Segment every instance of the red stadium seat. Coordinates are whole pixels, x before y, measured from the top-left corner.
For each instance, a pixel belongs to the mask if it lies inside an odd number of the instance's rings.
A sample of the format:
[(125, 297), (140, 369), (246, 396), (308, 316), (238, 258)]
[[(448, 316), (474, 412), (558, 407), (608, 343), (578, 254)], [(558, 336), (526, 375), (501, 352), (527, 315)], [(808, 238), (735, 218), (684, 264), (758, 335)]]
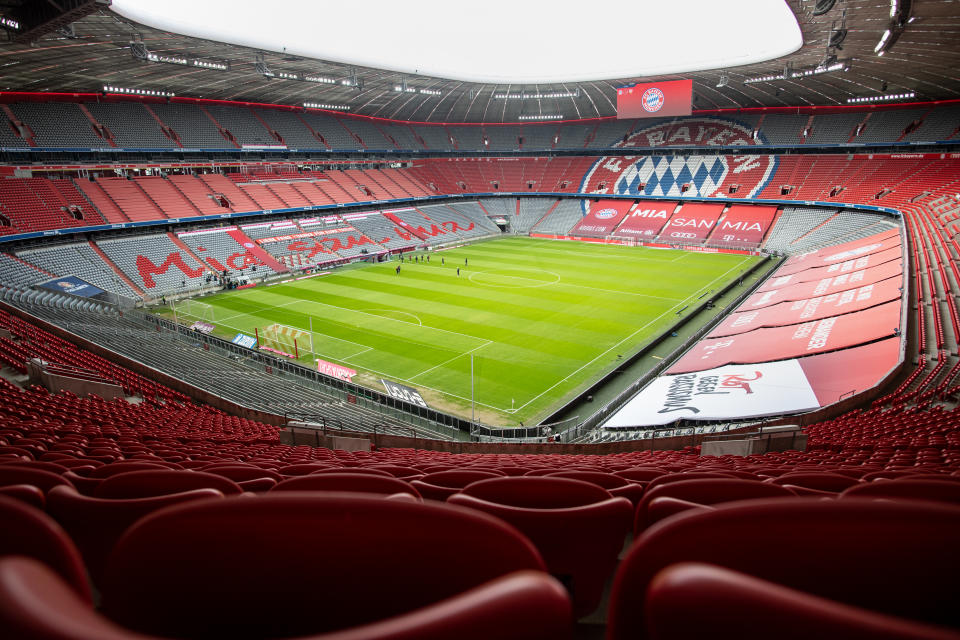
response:
[[(518, 571), (495, 579), (435, 603), (382, 620), (327, 633), (312, 634), (299, 640), (444, 640), (451, 638), (478, 640), (495, 637), (510, 640), (563, 640), (571, 637), (570, 610), (569, 600), (562, 586), (546, 574), (533, 571)], [(73, 640), (162, 640), (157, 636), (149, 636), (120, 627), (94, 610), (67, 587), (59, 577), (41, 564), (28, 558), (13, 556), (0, 558), (0, 626), (21, 640), (49, 640), (53, 638), (69, 638)]]
[(424, 498), (443, 501), (470, 484), (482, 480), (499, 477), (504, 477), (494, 472), (481, 470), (465, 469), (461, 470), (451, 470), (429, 473), (421, 478), (413, 480), (411, 484)]
[(166, 506), (194, 500), (214, 498), (222, 498), (223, 494), (215, 489), (200, 489), (151, 497), (124, 499), (107, 499), (84, 496), (71, 487), (62, 486), (53, 488), (48, 494), (47, 510), (67, 531), (80, 550), (88, 570), (96, 583), (105, 565), (107, 556), (124, 531), (143, 516)]
[(799, 495), (815, 495), (825, 493), (833, 493), (837, 494), (860, 483), (858, 479), (830, 472), (792, 472), (766, 481), (776, 485), (788, 487)]
[(960, 482), (919, 479), (915, 480), (908, 477), (894, 481), (879, 481), (852, 486), (841, 493), (840, 498), (861, 498), (932, 501), (950, 503), (960, 505)]
[(525, 476), (497, 478), (472, 483), (461, 492), (448, 497), (448, 502), (486, 512), (510, 523), (531, 539), (543, 555), (549, 571), (563, 581), (573, 595), (575, 616), (590, 614), (598, 605), (605, 582), (613, 570), (630, 526), (632, 506), (628, 499), (614, 496), (597, 485), (567, 478)]
[(0, 495), (0, 521), (4, 522), (0, 530), (0, 557), (11, 556), (28, 556), (41, 562), (57, 573), (86, 605), (93, 602), (85, 569), (78, 550), (62, 527), (46, 514), (32, 507), (12, 498)]
[[(732, 478), (702, 478), (662, 484), (649, 489), (636, 509), (634, 523), (634, 535), (638, 535), (651, 525), (665, 517), (682, 511), (685, 505), (689, 508), (705, 505), (712, 505), (739, 500), (795, 496), (793, 492), (787, 488), (762, 482)], [(674, 502), (665, 502), (664, 498), (670, 498)], [(659, 505), (655, 504), (658, 500), (662, 501)], [(682, 505), (675, 501), (683, 501)]]
[(210, 488), (215, 489), (224, 495), (235, 495), (243, 492), (242, 488), (231, 480), (219, 475), (197, 471), (158, 470), (153, 469), (113, 475), (103, 480), (94, 492), (94, 498), (123, 499), (142, 498), (173, 494), (196, 489)]
[[(891, 615), (937, 625), (957, 626), (960, 615), (950, 603), (951, 585), (960, 569), (960, 557), (954, 550), (960, 531), (960, 508), (932, 503), (881, 502), (866, 500), (822, 500), (815, 498), (784, 498), (734, 502), (716, 506), (709, 510), (679, 514), (650, 527), (636, 540), (619, 567), (613, 586), (608, 621), (608, 639), (645, 638), (647, 626), (640, 603), (656, 574), (669, 565), (685, 561), (714, 564), (813, 595)], [(924, 541), (920, 544), (903, 544), (907, 540)]]
[[(141, 520), (119, 541), (111, 557), (103, 589), (103, 610), (119, 624), (143, 633), (187, 637), (289, 637), (330, 632), (378, 622), (388, 626), (377, 635), (345, 637), (420, 637), (415, 627), (423, 625), (433, 637), (482, 638), (567, 638), (571, 629), (569, 603), (563, 591), (548, 587), (543, 574), (519, 574), (523, 579), (508, 586), (502, 581), (519, 575), (513, 572), (542, 571), (543, 563), (533, 546), (508, 525), (487, 515), (442, 504), (401, 502), (357, 494), (291, 492), (254, 498), (196, 502), (166, 509)], [(471, 606), (478, 605), (489, 619), (484, 621)], [(514, 596), (519, 606), (506, 604)], [(504, 606), (505, 619), (497, 614)]]
[(0, 486), (15, 485), (33, 485), (46, 493), (56, 486), (73, 486), (67, 478), (47, 470), (37, 469), (19, 465), (0, 465)]
[(692, 638), (736, 638), (743, 640), (834, 638), (849, 640), (956, 640), (957, 631), (915, 622), (840, 603), (791, 589), (741, 573), (708, 564), (682, 563), (667, 567), (654, 577), (647, 591), (643, 609), (650, 640), (678, 640)]
[(326, 491), (371, 493), (389, 495), (401, 493), (407, 493), (419, 499), (421, 497), (417, 490), (409, 483), (398, 478), (368, 474), (356, 473), (345, 470), (341, 473), (334, 473), (314, 474), (289, 478), (282, 481), (269, 491), (273, 492), (296, 491)]
[(12, 485), (0, 486), (0, 495), (18, 500), (40, 510), (44, 510), (46, 501), (45, 495), (41, 489), (33, 485), (27, 484), (21, 484), (17, 485)]
[(627, 480), (621, 476), (609, 473), (597, 471), (556, 471), (548, 474), (548, 477), (560, 477), (580, 480), (593, 483), (607, 490), (614, 496), (626, 497), (635, 506), (639, 503), (644, 493), (644, 486)]

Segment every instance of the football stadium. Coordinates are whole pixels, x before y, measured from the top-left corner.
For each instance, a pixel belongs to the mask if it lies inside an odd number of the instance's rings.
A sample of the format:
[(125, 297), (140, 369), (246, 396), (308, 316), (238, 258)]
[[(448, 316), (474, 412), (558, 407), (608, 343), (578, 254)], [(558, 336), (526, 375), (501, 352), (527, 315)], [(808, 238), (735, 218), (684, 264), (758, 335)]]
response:
[(960, 638), (954, 595), (960, 519), (960, 4), (943, 0), (762, 0), (605, 3), (588, 29), (577, 7), (543, 3), (322, 3), (305, 0), (0, 0), (0, 598), (0, 637), (29, 640), (138, 640), (167, 638), (412, 639)]

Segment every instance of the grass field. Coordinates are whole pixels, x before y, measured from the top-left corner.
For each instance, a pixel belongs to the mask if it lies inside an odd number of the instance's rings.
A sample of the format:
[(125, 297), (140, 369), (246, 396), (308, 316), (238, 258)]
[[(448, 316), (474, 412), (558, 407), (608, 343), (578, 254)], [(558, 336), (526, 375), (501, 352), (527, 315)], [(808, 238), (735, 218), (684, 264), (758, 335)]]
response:
[(471, 412), (471, 355), (477, 419), (492, 425), (530, 424), (589, 383), (660, 334), (677, 319), (677, 312), (696, 301), (704, 292), (719, 288), (751, 267), (758, 257), (701, 253), (511, 237), (430, 254), (430, 263), (404, 262), (399, 276), (395, 272), (397, 261), (346, 268), (320, 277), (271, 286), (227, 292), (202, 299), (213, 308), (213, 321), (219, 335), (230, 336), (276, 323), (312, 330), (315, 356), (359, 370), (354, 382), (384, 390), (379, 380), (385, 377), (418, 389), (431, 406), (469, 417)]

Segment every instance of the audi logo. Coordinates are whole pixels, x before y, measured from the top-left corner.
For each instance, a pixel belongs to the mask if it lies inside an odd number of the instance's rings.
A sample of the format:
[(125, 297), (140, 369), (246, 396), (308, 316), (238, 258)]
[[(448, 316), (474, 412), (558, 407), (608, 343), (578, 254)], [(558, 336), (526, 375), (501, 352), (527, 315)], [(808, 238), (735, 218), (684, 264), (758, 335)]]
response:
[(697, 235), (693, 233), (673, 232), (670, 237), (677, 238), (688, 239), (692, 239), (697, 238)]

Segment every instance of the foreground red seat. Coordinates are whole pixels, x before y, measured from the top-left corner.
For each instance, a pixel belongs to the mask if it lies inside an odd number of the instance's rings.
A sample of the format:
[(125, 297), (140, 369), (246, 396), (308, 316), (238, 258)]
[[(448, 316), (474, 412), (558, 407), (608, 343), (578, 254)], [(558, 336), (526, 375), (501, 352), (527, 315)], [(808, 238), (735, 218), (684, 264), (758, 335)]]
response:
[(946, 640), (960, 637), (955, 631), (890, 616), (818, 597), (724, 568), (699, 563), (681, 563), (664, 569), (655, 576), (647, 592), (644, 609), (650, 640), (678, 640), (692, 638), (737, 638), (741, 640), (840, 638), (847, 640)]
[(375, 633), (337, 636), (333, 638), (565, 638), (572, 632), (569, 599), (560, 584), (542, 572), (545, 566), (533, 545), (505, 522), (478, 512), (438, 503), (396, 502), (368, 495), (288, 492), (255, 497), (200, 501), (167, 508), (140, 520), (117, 542), (102, 585), (104, 613), (125, 628), (148, 634), (194, 638), (225, 637), (243, 638), (286, 637), (333, 632), (363, 625), (384, 625)]
[[(570, 637), (569, 601), (561, 585), (545, 573), (519, 570), (431, 605), (383, 620), (328, 633), (311, 634), (300, 640), (430, 640), (503, 638), (507, 640), (563, 640)], [(14, 556), (0, 559), (0, 626), (14, 637), (24, 640), (49, 640), (55, 638), (77, 640), (162, 640), (157, 636), (144, 635), (124, 628), (99, 614), (71, 591), (57, 575), (41, 564), (29, 558)]]
[(58, 574), (75, 592), (86, 605), (92, 602), (91, 593), (82, 560), (79, 552), (62, 527), (46, 514), (20, 501), (8, 497), (0, 496), (0, 548), (0, 556), (14, 555), (31, 557), (41, 562)]
[(553, 477), (522, 476), (488, 479), (470, 484), (463, 491), (448, 497), (448, 503), (464, 506), (491, 514), (513, 525), (533, 541), (545, 559), (548, 570), (562, 581), (570, 591), (574, 602), (574, 614), (578, 617), (591, 613), (599, 603), (605, 582), (613, 570), (631, 524), (632, 506), (628, 499), (614, 496), (599, 486), (578, 480)]
[(47, 510), (66, 530), (81, 552), (86, 566), (95, 582), (99, 579), (110, 551), (123, 532), (142, 517), (166, 506), (199, 499), (222, 498), (223, 494), (217, 490), (207, 488), (150, 497), (123, 499), (107, 499), (84, 496), (71, 487), (63, 486), (52, 489), (48, 495)]
[(944, 626), (958, 626), (960, 615), (953, 601), (953, 585), (960, 570), (960, 554), (956, 554), (956, 540), (960, 538), (960, 508), (932, 503), (885, 502), (853, 499), (786, 498), (755, 500), (717, 505), (712, 510), (683, 513), (655, 524), (638, 538), (621, 563), (614, 582), (608, 619), (608, 639), (646, 638), (646, 623), (641, 604), (655, 575), (670, 564), (694, 562), (714, 564), (819, 597), (915, 621)]

